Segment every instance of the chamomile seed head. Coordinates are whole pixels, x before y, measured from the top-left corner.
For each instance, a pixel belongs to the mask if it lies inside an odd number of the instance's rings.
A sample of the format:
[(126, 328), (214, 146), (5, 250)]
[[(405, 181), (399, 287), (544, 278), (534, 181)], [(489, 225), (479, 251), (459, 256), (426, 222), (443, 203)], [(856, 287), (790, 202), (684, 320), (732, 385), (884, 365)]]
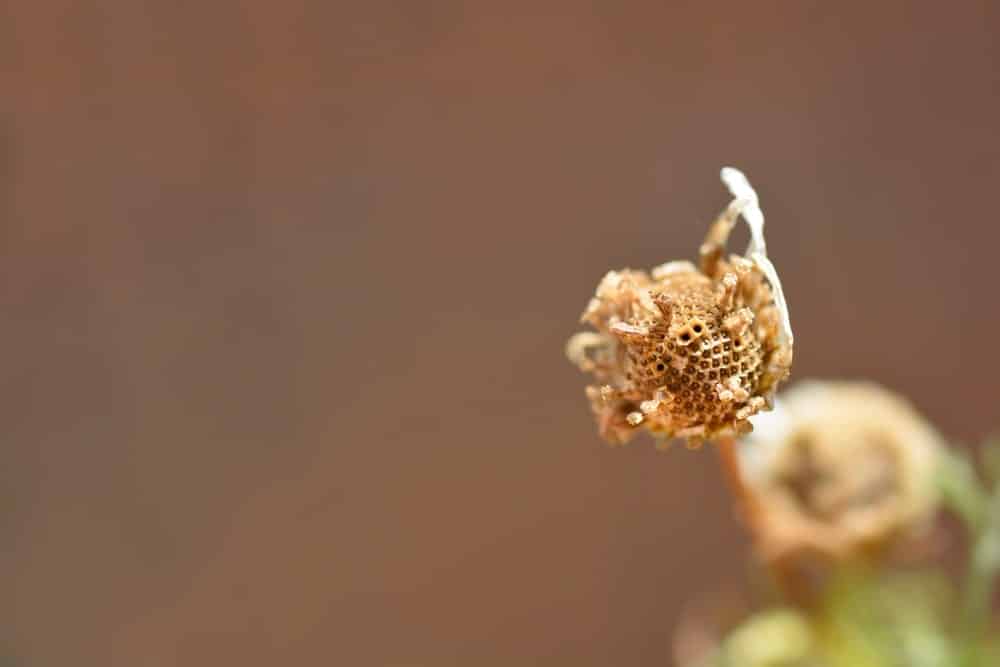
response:
[[(700, 254), (700, 267), (686, 261), (672, 261), (646, 272), (627, 269), (606, 273), (581, 317), (597, 331), (574, 335), (567, 347), (568, 357), (596, 381), (586, 390), (602, 436), (614, 444), (623, 444), (642, 428), (661, 438), (684, 438), (695, 447), (706, 439), (750, 432), (749, 417), (768, 406), (778, 384), (788, 376), (792, 354), (792, 338), (784, 300), (778, 298), (777, 274), (764, 253), (762, 214), (747, 182), (734, 190), (735, 199), (712, 226)], [(723, 257), (727, 236), (740, 215), (749, 212), (753, 239), (750, 257)]]

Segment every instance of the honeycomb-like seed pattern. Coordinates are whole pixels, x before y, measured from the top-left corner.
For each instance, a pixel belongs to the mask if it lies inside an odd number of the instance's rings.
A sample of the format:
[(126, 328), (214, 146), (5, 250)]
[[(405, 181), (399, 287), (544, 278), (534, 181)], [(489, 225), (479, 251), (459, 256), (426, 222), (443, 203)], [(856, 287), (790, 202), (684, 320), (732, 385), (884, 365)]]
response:
[(752, 394), (760, 381), (762, 360), (760, 346), (751, 329), (740, 335), (730, 335), (721, 324), (725, 314), (716, 302), (712, 281), (700, 274), (692, 272), (673, 276), (653, 288), (655, 296), (670, 303), (670, 321), (648, 319), (638, 323), (649, 330), (648, 336), (628, 346), (626, 370), (635, 388), (644, 394), (651, 394), (663, 387), (669, 400), (671, 414), (676, 425), (681, 428), (704, 424), (707, 431), (717, 430), (726, 423), (734, 421), (741, 403), (720, 400), (718, 387), (731, 388), (732, 377), (747, 394)]
[(611, 272), (605, 277), (583, 317), (607, 335), (601, 365), (591, 362), (588, 367), (604, 385), (587, 390), (603, 436), (615, 443), (626, 442), (639, 427), (662, 437), (686, 437), (691, 445), (719, 435), (744, 433), (751, 428), (747, 419), (766, 405), (768, 393), (787, 375), (787, 364), (773, 329), (773, 319), (768, 312), (772, 300), (767, 284), (748, 269), (738, 281), (731, 269), (739, 258), (719, 264), (723, 275), (711, 278), (692, 267), (672, 271), (656, 280), (638, 271)]
[[(752, 188), (740, 172), (726, 168), (721, 176), (735, 198), (711, 225), (699, 252), (699, 266), (684, 260), (668, 261), (647, 272), (628, 269), (606, 273), (581, 317), (597, 331), (578, 333), (566, 344), (567, 357), (596, 381), (586, 389), (601, 435), (614, 444), (626, 443), (638, 430), (647, 430), (659, 438), (682, 437), (695, 447), (705, 440), (747, 434), (752, 428), (748, 419), (769, 406), (778, 385), (788, 377), (792, 361), (792, 334), (787, 309), (777, 272), (764, 251), (763, 218)], [(751, 243), (745, 256), (725, 255), (725, 246), (731, 230), (741, 215), (751, 228)]]

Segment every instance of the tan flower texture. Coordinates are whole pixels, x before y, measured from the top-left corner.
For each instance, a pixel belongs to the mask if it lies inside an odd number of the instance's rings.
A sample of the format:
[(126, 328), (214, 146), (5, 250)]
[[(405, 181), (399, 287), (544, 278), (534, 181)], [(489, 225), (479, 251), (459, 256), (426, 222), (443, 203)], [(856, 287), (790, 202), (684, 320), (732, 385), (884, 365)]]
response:
[(801, 383), (780, 395), (775, 412), (755, 418), (756, 432), (742, 444), (741, 455), (746, 483), (755, 498), (759, 520), (754, 527), (763, 554), (768, 560), (803, 554), (840, 558), (890, 544), (891, 539), (910, 533), (926, 525), (937, 504), (935, 476), (943, 443), (939, 435), (904, 399), (879, 386), (864, 382), (814, 382)]
[[(624, 269), (606, 273), (580, 319), (597, 330), (574, 335), (567, 344), (567, 357), (595, 380), (585, 390), (602, 436), (613, 444), (625, 444), (637, 431), (645, 429), (660, 438), (684, 437), (694, 447), (707, 439), (742, 434), (753, 430), (748, 418), (769, 407), (777, 387), (790, 373), (793, 339), (787, 309), (776, 270), (768, 258), (763, 235), (763, 219), (756, 193), (741, 172), (725, 167), (721, 176), (735, 198), (713, 223), (700, 250), (700, 266), (687, 261), (672, 261), (647, 271)], [(751, 245), (744, 256), (724, 254), (729, 235), (741, 215), (751, 229)]]

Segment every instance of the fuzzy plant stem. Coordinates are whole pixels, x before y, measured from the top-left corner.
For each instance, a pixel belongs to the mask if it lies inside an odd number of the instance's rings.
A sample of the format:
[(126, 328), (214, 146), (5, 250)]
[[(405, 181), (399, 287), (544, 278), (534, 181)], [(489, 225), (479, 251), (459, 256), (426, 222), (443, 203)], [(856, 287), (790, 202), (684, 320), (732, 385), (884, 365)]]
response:
[[(746, 482), (742, 472), (738, 451), (738, 442), (733, 437), (723, 437), (715, 442), (726, 482), (737, 503), (739, 514), (755, 540), (759, 538), (763, 524), (767, 521), (766, 511), (759, 498)], [(814, 602), (814, 592), (809, 584), (794, 567), (794, 561), (781, 557), (765, 557), (765, 562), (777, 588), (785, 599), (799, 605), (807, 606)]]

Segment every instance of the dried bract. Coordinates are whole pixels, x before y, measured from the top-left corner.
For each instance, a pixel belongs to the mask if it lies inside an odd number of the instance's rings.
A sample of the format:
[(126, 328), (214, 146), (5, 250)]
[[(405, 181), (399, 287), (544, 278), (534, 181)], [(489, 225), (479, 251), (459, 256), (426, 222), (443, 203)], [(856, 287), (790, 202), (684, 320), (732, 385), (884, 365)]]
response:
[[(792, 359), (792, 335), (787, 310), (777, 273), (767, 257), (763, 234), (763, 219), (755, 193), (741, 173), (727, 167), (721, 174), (735, 198), (712, 225), (700, 250), (700, 267), (686, 261), (671, 261), (647, 272), (627, 269), (606, 273), (581, 317), (582, 321), (591, 324), (597, 331), (577, 334), (567, 343), (567, 357), (596, 381), (585, 389), (603, 437), (613, 444), (623, 444), (642, 428), (661, 438), (681, 437), (694, 447), (710, 438), (748, 433), (752, 428), (748, 418), (769, 406), (777, 386), (788, 376)], [(745, 256), (724, 256), (727, 238), (741, 215), (751, 228), (751, 244)]]

